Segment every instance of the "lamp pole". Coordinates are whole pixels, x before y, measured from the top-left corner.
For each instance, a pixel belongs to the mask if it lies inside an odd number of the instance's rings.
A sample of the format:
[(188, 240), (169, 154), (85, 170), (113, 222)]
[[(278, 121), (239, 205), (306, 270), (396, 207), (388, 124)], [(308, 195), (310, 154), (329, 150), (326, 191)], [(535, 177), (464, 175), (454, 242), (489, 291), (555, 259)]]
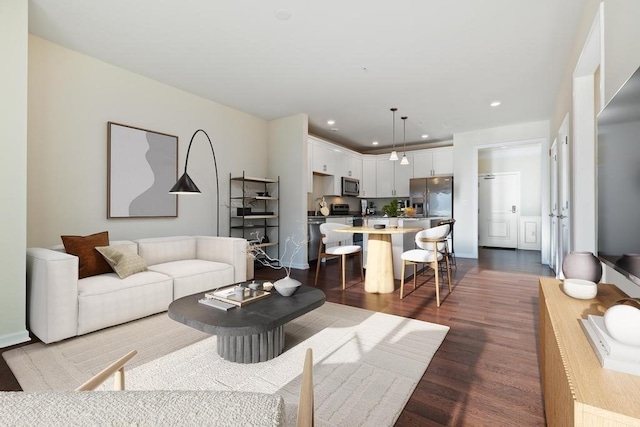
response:
[(216, 231), (218, 236), (220, 235), (219, 230), (220, 223), (219, 218), (220, 195), (219, 188), (219, 180), (216, 156), (211, 139), (203, 129), (199, 129), (194, 132), (191, 138), (188, 148), (185, 161), (184, 173), (183, 174), (169, 192), (172, 194), (200, 194), (201, 192), (187, 173), (187, 169), (190, 151), (193, 141), (196, 135), (201, 132), (205, 135), (210, 145), (212, 151), (214, 164), (216, 185), (216, 213), (217, 227)]

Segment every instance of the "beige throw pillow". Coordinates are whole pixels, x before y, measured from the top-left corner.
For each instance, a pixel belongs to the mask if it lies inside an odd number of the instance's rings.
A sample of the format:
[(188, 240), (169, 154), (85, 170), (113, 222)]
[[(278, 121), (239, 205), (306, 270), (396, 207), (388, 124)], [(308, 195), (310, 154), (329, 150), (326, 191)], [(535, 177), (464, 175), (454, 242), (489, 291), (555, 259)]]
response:
[(118, 246), (109, 246), (97, 247), (95, 248), (104, 258), (121, 279), (123, 279), (135, 273), (146, 271), (147, 267), (145, 260), (128, 247), (122, 245)]

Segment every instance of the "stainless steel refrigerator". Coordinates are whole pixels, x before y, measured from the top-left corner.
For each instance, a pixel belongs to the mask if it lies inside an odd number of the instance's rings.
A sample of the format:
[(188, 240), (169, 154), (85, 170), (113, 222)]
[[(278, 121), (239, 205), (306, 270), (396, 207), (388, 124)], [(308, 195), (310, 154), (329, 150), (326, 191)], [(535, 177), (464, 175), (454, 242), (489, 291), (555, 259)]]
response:
[(420, 178), (415, 178), (410, 180), (410, 205), (416, 209), (416, 216), (437, 219), (442, 219), (453, 218), (453, 176), (442, 176), (444, 177)]

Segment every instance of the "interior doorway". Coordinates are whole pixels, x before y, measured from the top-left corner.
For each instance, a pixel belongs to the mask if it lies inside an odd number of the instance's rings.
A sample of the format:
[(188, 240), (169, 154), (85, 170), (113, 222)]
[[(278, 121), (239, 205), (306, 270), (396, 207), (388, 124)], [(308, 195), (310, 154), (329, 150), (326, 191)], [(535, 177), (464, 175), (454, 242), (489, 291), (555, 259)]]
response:
[(479, 240), (479, 247), (495, 247), (517, 249), (518, 245), (518, 232), (520, 201), (520, 172), (508, 172), (506, 173), (496, 173), (480, 175), (478, 179), (479, 185), (479, 210), (478, 214)]

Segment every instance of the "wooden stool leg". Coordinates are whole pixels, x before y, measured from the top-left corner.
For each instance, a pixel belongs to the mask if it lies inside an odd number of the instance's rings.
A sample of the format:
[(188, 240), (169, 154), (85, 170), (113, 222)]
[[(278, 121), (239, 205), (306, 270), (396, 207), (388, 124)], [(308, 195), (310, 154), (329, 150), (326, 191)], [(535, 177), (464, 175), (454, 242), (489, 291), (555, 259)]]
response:
[(437, 307), (440, 307), (439, 285), (439, 277), (438, 270), (439, 268), (437, 260), (437, 253), (433, 253), (436, 258), (436, 259), (434, 264), (432, 264), (434, 269), (435, 275), (434, 273), (435, 278), (436, 294), (437, 303)]
[(400, 294), (400, 298), (403, 299), (403, 295), (405, 278), (405, 266), (406, 261), (404, 260), (402, 261), (401, 276), (401, 283)]
[(318, 286), (317, 285), (319, 270), (321, 263), (322, 257), (319, 257), (317, 260), (317, 264), (315, 277), (314, 286)]
[(346, 288), (346, 254), (343, 254), (341, 257), (341, 261), (342, 279), (342, 289), (345, 290)]

